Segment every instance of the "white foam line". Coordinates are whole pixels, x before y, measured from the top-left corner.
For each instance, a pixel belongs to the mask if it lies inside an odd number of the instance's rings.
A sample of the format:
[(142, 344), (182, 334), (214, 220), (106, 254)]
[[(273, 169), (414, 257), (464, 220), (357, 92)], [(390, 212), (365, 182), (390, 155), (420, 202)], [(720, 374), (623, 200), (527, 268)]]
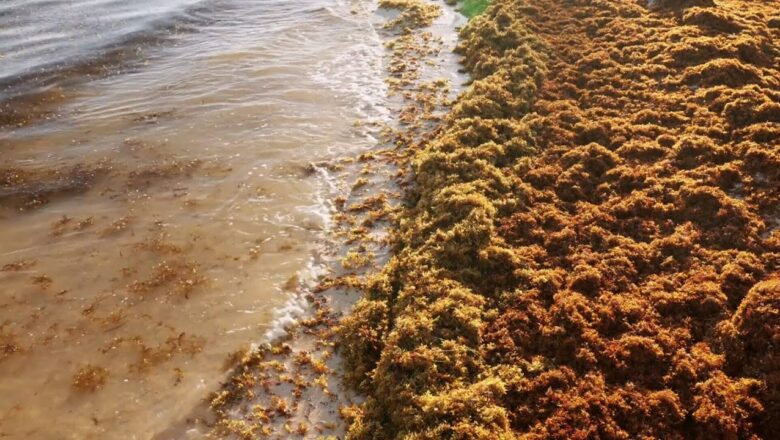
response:
[[(367, 40), (355, 43), (354, 48), (333, 60), (329, 60), (318, 64), (311, 76), (318, 83), (333, 90), (344, 91), (356, 97), (362, 108), (358, 112), (361, 117), (384, 120), (390, 120), (391, 111), (387, 106), (387, 86), (385, 82), (383, 61), (384, 49), (381, 39), (373, 24), (367, 19), (360, 24), (365, 24), (368, 35)], [(325, 254), (326, 246), (335, 244), (327, 240), (334, 228), (333, 215), (337, 211), (330, 200), (339, 192), (338, 178), (325, 167), (312, 164), (317, 176), (318, 185), (314, 193), (314, 203), (312, 208), (307, 209), (322, 219), (323, 229), (320, 235), (321, 242), (315, 249), (306, 266), (297, 272), (298, 282), (294, 293), (290, 294), (285, 304), (274, 311), (274, 318), (265, 334), (266, 343), (273, 343), (289, 335), (288, 330), (295, 326), (311, 309), (305, 297), (315, 288), (320, 277), (329, 271), (329, 263), (320, 257)], [(366, 146), (365, 140), (355, 144), (355, 149)], [(377, 140), (369, 135), (370, 146), (376, 145)]]
[(271, 323), (270, 327), (265, 334), (265, 339), (271, 343), (278, 341), (287, 335), (288, 330), (296, 324), (307, 312), (309, 308), (305, 295), (313, 289), (322, 275), (327, 272), (326, 264), (315, 261), (317, 260), (313, 255), (305, 267), (298, 272), (298, 286), (294, 293), (290, 294), (289, 298), (283, 306), (274, 311), (274, 318)]

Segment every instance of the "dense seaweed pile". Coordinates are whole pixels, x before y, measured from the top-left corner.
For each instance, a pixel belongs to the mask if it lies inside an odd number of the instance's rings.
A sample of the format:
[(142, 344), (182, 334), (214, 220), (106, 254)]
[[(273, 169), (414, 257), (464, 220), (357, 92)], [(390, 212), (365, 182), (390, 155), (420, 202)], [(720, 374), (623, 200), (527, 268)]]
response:
[(430, 144), (413, 146), (414, 186), (396, 228), (396, 252), (339, 330), (353, 381), (369, 398), (351, 415), (351, 439), (670, 438), (776, 438), (780, 433), (780, 66), (780, 3), (727, 0), (707, 2), (604, 0), (496, 0), (463, 30), (461, 50), (474, 82), (454, 107), (446, 126)]

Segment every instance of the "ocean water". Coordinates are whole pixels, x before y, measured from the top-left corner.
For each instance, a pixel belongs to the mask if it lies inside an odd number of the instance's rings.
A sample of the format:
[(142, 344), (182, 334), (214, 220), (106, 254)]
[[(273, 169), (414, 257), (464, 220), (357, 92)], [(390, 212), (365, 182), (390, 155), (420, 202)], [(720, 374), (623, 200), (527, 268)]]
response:
[(151, 438), (182, 419), (220, 383), (229, 354), (274, 334), (274, 310), (285, 304), (291, 293), (316, 274), (326, 240), (334, 183), (327, 164), (376, 146), (374, 134), (355, 120), (385, 120), (388, 115), (382, 61), (384, 50), (364, 1), (334, 0), (59, 0), (5, 0), (0, 3), (0, 217), (0, 415), (0, 436), (7, 438)]
[(0, 6), (0, 54), (3, 68), (0, 72), (0, 84), (15, 84), (50, 75), (81, 64), (99, 63), (113, 51), (135, 45), (141, 45), (163, 36), (173, 28), (198, 24), (192, 21), (202, 0), (136, 0), (132, 1), (102, 0), (87, 1), (79, 0), (4, 0)]

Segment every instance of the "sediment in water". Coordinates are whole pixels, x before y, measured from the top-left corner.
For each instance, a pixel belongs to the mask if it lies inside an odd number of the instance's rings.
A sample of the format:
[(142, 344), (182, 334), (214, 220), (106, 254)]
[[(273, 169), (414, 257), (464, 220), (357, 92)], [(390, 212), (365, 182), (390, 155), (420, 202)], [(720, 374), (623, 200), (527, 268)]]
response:
[(462, 31), (461, 53), (474, 82), (455, 104), (443, 128), (423, 142), (408, 141), (401, 163), (411, 180), (393, 230), (394, 253), (381, 272), (367, 280), (363, 296), (338, 330), (349, 382), (367, 396), (364, 403), (348, 410), (350, 439), (673, 438), (774, 438), (780, 431), (780, 277), (780, 193), (780, 93), (778, 4), (731, 0), (711, 2), (558, 1), (497, 0)]

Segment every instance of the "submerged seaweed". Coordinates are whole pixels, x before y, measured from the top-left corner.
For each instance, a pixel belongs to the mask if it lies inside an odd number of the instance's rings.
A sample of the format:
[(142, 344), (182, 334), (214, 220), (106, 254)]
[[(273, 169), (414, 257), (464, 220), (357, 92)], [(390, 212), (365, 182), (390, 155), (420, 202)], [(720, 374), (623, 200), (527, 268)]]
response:
[(26, 210), (35, 208), (47, 203), (51, 199), (61, 195), (78, 194), (89, 190), (98, 178), (110, 171), (110, 166), (103, 162), (93, 165), (78, 165), (68, 168), (60, 168), (48, 169), (44, 168), (26, 169), (7, 167), (0, 167), (0, 207), (8, 205), (20, 210)]

